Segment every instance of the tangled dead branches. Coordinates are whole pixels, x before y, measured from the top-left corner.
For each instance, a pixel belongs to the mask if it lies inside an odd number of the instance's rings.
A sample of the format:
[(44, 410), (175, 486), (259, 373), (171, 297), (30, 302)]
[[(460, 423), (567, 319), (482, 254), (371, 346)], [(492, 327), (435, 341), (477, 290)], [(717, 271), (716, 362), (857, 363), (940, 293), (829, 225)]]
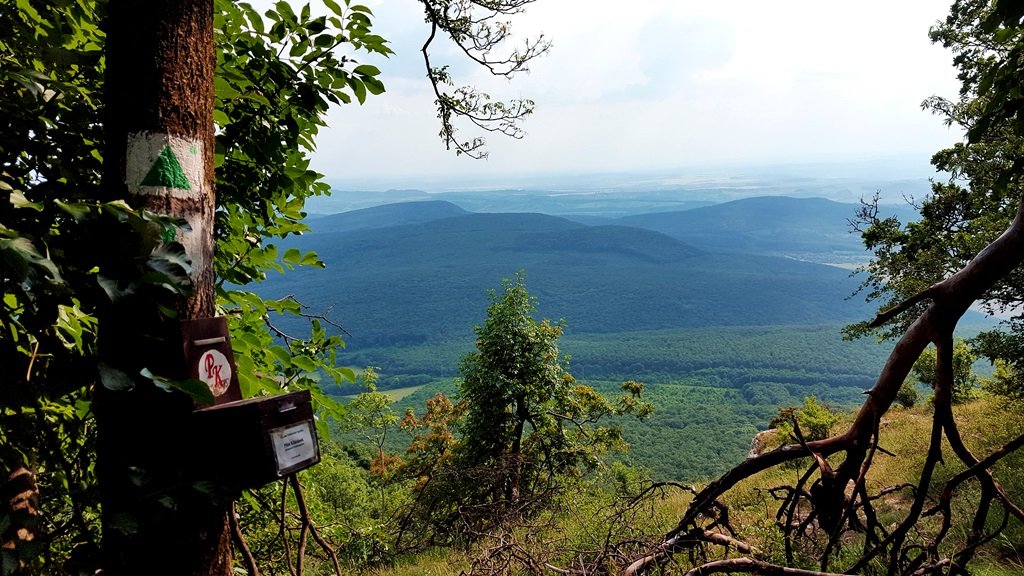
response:
[[(821, 575), (833, 572), (850, 573), (874, 572), (905, 575), (962, 574), (980, 546), (1000, 535), (1012, 516), (1024, 523), (1024, 511), (1011, 500), (991, 471), (995, 463), (1024, 445), (1022, 435), (980, 459), (964, 444), (952, 407), (953, 371), (953, 329), (971, 304), (1024, 260), (1024, 203), (1008, 229), (960, 271), (906, 301), (912, 303), (927, 300), (931, 304), (897, 342), (874, 387), (849, 428), (841, 434), (821, 440), (790, 444), (745, 460), (699, 491), (678, 524), (651, 550), (635, 559), (620, 573), (625, 576), (647, 573), (667, 563), (677, 554), (713, 544), (728, 545), (749, 555), (744, 558), (706, 561), (686, 574), (753, 572), (764, 574)], [(930, 342), (937, 347), (934, 411), (927, 453), (917, 484), (888, 487), (872, 495), (865, 481), (877, 451), (881, 418), (888, 411), (911, 367)], [(769, 491), (779, 502), (776, 519), (782, 529), (785, 545), (785, 564), (760, 558), (754, 549), (737, 547), (732, 532), (718, 522), (718, 499), (746, 478), (796, 459), (812, 456), (814, 463), (793, 486), (782, 486)], [(979, 482), (980, 496), (974, 505), (966, 541), (952, 546), (948, 537), (955, 518), (950, 504), (955, 492), (971, 479)], [(886, 494), (906, 490), (913, 496), (901, 521), (884, 527), (875, 511), (873, 503)], [(937, 498), (930, 496), (937, 464), (943, 463), (943, 442), (966, 469), (940, 485)], [(817, 543), (818, 571), (794, 568), (796, 542), (809, 540)], [(910, 307), (904, 303), (878, 315), (872, 324), (878, 326)], [(841, 547), (860, 547), (854, 560), (836, 553)], [(1003, 517), (999, 525), (986, 531), (986, 522), (993, 511)], [(829, 464), (829, 457), (843, 455), (836, 468)], [(729, 540), (709, 537), (709, 531)]]

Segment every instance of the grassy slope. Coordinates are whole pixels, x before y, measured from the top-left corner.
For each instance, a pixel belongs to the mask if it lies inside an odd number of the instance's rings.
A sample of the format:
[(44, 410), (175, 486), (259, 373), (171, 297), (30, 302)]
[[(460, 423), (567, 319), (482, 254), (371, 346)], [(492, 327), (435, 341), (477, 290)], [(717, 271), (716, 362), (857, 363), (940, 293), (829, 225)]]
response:
[[(880, 446), (891, 452), (896, 456), (877, 455), (868, 477), (869, 491), (876, 492), (886, 487), (916, 481), (926, 456), (932, 416), (930, 406), (920, 406), (912, 409), (894, 409), (883, 418)], [(1024, 431), (1024, 413), (1019, 406), (1010, 409), (990, 397), (954, 408), (964, 441), (976, 456), (981, 457)], [(766, 508), (773, 511), (777, 506), (764, 490), (775, 486), (794, 483), (800, 470), (778, 469), (766, 472), (740, 483), (725, 499), (738, 522), (752, 527), (763, 516)], [(1007, 531), (996, 541), (984, 547), (977, 557), (982, 568), (978, 573), (991, 574), (1024, 574), (1024, 525), (1011, 517)], [(995, 476), (1018, 505), (1024, 497), (1024, 453), (1018, 452), (995, 465)], [(951, 543), (962, 544), (971, 520), (967, 512), (967, 503), (977, 498), (977, 482), (967, 482), (957, 491), (953, 503), (955, 517), (949, 539)], [(906, 491), (886, 497), (875, 503), (883, 523), (899, 522), (908, 507), (912, 496)], [(945, 442), (943, 452), (945, 459), (936, 469), (929, 492), (931, 498), (937, 497), (943, 483), (964, 469)], [(992, 512), (989, 517), (989, 529), (994, 528), (1002, 518), (1001, 513)], [(834, 431), (846, 426), (852, 419), (851, 413)], [(763, 542), (769, 550), (774, 543), (769, 539)]]
[[(884, 418), (881, 445), (896, 456), (879, 455), (868, 476), (871, 491), (916, 480), (927, 448), (931, 414), (927, 406), (907, 410), (894, 410)], [(765, 489), (795, 482), (800, 469), (775, 469), (743, 481), (723, 498), (729, 507), (733, 526), (740, 528), (740, 537), (770, 554), (782, 555), (781, 544), (769, 518), (773, 518), (776, 505)], [(976, 455), (982, 455), (1024, 432), (1024, 413), (1020, 408), (1010, 409), (990, 399), (983, 399), (955, 408), (965, 441)], [(1024, 573), (1024, 526), (1012, 518), (1005, 535), (980, 549), (971, 573), (987, 576), (1007, 576)], [(468, 567), (470, 557), (480, 550), (464, 551), (434, 550), (421, 555), (405, 558), (399, 566), (372, 571), (373, 576), (396, 576), (453, 574)], [(678, 492), (670, 493), (654, 503), (645, 516), (632, 519), (631, 529), (640, 530), (653, 539), (671, 528), (689, 501), (690, 496)], [(567, 547), (585, 545), (596, 519), (591, 515), (569, 513), (557, 519), (550, 531), (559, 535)], [(1024, 496), (1024, 454), (1019, 453), (1006, 458), (995, 467), (995, 474), (1011, 497), (1019, 503)], [(968, 483), (957, 492), (953, 509), (961, 515), (954, 523), (948, 540), (949, 544), (962, 544), (969, 519), (963, 519), (966, 502), (976, 497), (977, 483)], [(909, 504), (909, 493), (888, 496), (876, 504), (884, 522), (897, 522)], [(946, 446), (947, 462), (939, 467), (929, 493), (935, 497), (943, 482), (962, 470)], [(990, 529), (1000, 520), (994, 512), (990, 517)], [(851, 420), (849, 416), (836, 427), (845, 426)], [(581, 503), (580, 510), (590, 509), (587, 503)], [(542, 540), (541, 535), (533, 534), (535, 542)], [(686, 564), (685, 556), (676, 560)]]

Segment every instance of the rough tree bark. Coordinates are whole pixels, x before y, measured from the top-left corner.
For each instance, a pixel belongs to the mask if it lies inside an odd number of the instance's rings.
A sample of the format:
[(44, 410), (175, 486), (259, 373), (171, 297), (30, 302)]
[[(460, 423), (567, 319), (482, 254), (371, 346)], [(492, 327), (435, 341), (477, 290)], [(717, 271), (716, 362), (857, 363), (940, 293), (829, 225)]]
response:
[[(816, 494), (812, 489), (809, 500), (815, 510), (840, 503), (845, 510), (842, 520), (849, 520), (854, 504), (847, 496), (847, 487), (854, 485), (853, 496), (867, 511), (870, 506), (863, 480), (876, 446), (881, 418), (890, 408), (901, 385), (923, 350), (932, 342), (938, 347), (936, 405), (928, 458), (919, 478), (922, 486), (929, 484), (932, 470), (941, 458), (941, 443), (944, 436), (958, 458), (970, 469), (946, 483), (940, 502), (925, 510), (926, 490), (919, 490), (905, 519), (889, 534), (882, 532), (883, 540), (876, 542), (869, 539), (861, 558), (842, 572), (859, 573), (876, 557), (888, 558), (889, 573), (915, 573), (922, 570), (963, 566), (984, 538), (981, 532), (991, 504), (996, 501), (1009, 514), (1024, 522), (1024, 511), (1007, 497), (989, 470), (996, 460), (1024, 444), (1024, 438), (1018, 438), (980, 461), (962, 443), (951, 409), (953, 329), (972, 303), (1024, 261), (1024, 199), (1009, 228), (956, 274), (877, 316), (872, 325), (881, 325), (918, 302), (930, 300), (931, 304), (899, 339), (852, 425), (844, 433), (822, 440), (790, 445), (749, 458), (707, 485), (695, 498), (675, 528), (649, 553), (636, 559), (622, 571), (622, 576), (631, 576), (651, 571), (675, 553), (708, 543), (709, 539), (692, 537), (701, 518), (711, 518), (716, 500), (743, 479), (796, 458), (811, 456), (819, 458), (842, 452), (846, 456), (827, 483), (822, 481)], [(951, 492), (968, 477), (977, 477), (983, 490), (968, 545), (951, 558), (938, 558), (937, 544), (912, 559), (903, 547), (906, 535), (924, 515), (942, 514), (945, 529), (936, 538), (940, 541), (946, 536), (950, 521), (949, 500)], [(694, 569), (692, 574), (757, 571), (768, 574), (796, 573), (761, 561), (736, 559), (724, 566), (715, 561)], [(842, 531), (842, 525), (831, 527), (832, 535), (822, 559), (822, 573), (827, 570), (829, 555)], [(867, 527), (874, 533), (878, 526)]]
[[(100, 315), (100, 353), (103, 361), (134, 378), (143, 367), (159, 375), (182, 378), (181, 341), (176, 321), (214, 316), (213, 253), (213, 78), (215, 62), (212, 0), (110, 0), (106, 28), (105, 155), (104, 192), (107, 200), (124, 198), (133, 207), (179, 218), (185, 223), (163, 234), (181, 243), (191, 262), (191, 296), (178, 302), (176, 320), (144, 297), (127, 296)], [(186, 442), (191, 401), (180, 394), (170, 394), (141, 381), (130, 391), (111, 391), (97, 385), (95, 406), (99, 427), (98, 464), (102, 500), (105, 573), (124, 574), (229, 575), (231, 571), (229, 500), (197, 479), (202, 476), (189, 467), (195, 448)]]
[[(0, 515), (9, 519), (9, 523), (0, 530), (0, 548), (12, 551), (16, 554), (19, 547), (31, 545), (38, 535), (40, 519), (39, 506), (39, 487), (33, 470), (20, 459), (16, 460), (8, 458), (4, 462), (17, 462), (11, 470), (0, 468), (0, 509)], [(18, 558), (18, 569), (24, 568), (24, 563)]]

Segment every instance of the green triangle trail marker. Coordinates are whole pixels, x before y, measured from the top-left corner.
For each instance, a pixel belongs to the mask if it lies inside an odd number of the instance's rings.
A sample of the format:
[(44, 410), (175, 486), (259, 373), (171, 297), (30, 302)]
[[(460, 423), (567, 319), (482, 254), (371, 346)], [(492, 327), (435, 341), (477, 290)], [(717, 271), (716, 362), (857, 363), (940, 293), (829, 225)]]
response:
[(155, 186), (191, 190), (191, 187), (179, 161), (168, 144), (162, 151), (140, 184), (144, 186)]

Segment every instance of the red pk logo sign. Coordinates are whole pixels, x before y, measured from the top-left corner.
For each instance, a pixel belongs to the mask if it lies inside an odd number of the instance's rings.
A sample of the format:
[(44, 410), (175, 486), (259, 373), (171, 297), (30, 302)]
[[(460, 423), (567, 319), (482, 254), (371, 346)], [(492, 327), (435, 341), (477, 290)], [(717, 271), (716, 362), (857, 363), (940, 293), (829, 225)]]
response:
[(227, 357), (217, 349), (209, 349), (203, 353), (200, 357), (198, 365), (198, 372), (201, 380), (208, 386), (215, 397), (223, 395), (228, 389), (231, 382), (232, 370), (231, 365)]

